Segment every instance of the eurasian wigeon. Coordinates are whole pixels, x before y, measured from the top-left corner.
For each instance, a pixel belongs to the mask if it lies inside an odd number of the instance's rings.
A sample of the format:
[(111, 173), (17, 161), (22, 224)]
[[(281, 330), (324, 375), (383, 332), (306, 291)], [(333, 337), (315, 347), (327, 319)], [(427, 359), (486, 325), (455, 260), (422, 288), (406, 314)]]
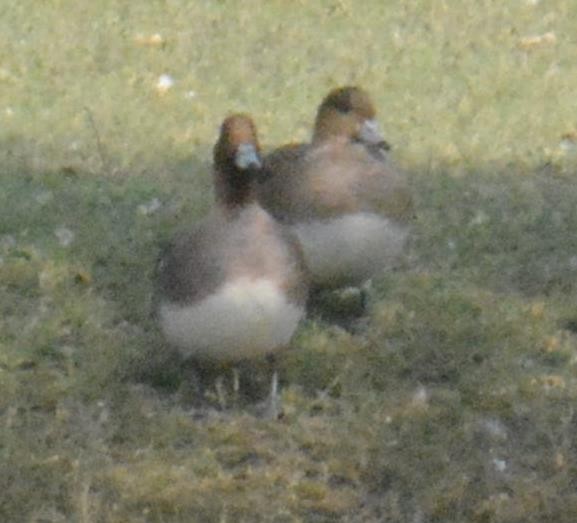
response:
[[(288, 345), (305, 311), (308, 289), (308, 277), (300, 246), (290, 230), (276, 221), (257, 201), (255, 188), (261, 177), (267, 175), (262, 166), (255, 125), (248, 115), (238, 114), (226, 118), (221, 127), (220, 136), (214, 148), (214, 182), (216, 203), (211, 213), (189, 230), (177, 236), (161, 257), (157, 269), (158, 296), (156, 310), (165, 339), (185, 356), (211, 362), (232, 362), (264, 356), (271, 358)], [(277, 375), (274, 371), (270, 399), (273, 410), (277, 400)]]
[(299, 238), (315, 288), (335, 288), (362, 284), (383, 269), (394, 265), (402, 251), (408, 237), (410, 220), (413, 216), (412, 197), (405, 177), (396, 171), (387, 156), (389, 146), (383, 139), (378, 127), (374, 105), (366, 92), (359, 87), (341, 87), (330, 92), (319, 107), (311, 143), (284, 146), (265, 157), (264, 164), (270, 176), (259, 188), (259, 202), (280, 222), (289, 225)]

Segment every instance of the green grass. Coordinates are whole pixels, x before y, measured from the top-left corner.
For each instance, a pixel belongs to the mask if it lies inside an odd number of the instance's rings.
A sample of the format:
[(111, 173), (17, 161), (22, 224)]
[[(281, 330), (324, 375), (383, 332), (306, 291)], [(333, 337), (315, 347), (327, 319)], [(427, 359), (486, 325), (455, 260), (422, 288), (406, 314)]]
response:
[[(562, 135), (577, 131), (574, 109), (577, 5), (569, 0), (498, 2), (391, 2), (313, 1), (82, 2), (29, 0), (4, 6), (0, 31), (0, 520), (14, 522), (377, 521), (400, 522), (574, 522), (577, 516), (577, 448), (575, 443), (577, 384), (577, 188), (577, 152), (562, 143)], [(394, 145), (395, 158), (410, 178), (418, 208), (414, 238), (403, 268), (376, 280), (366, 325), (354, 335), (327, 325), (304, 324), (283, 361), (285, 417), (278, 423), (256, 419), (245, 406), (195, 417), (185, 393), (186, 371), (165, 348), (150, 317), (151, 273), (159, 245), (173, 230), (202, 216), (211, 205), (210, 152), (221, 119), (231, 111), (250, 111), (267, 146), (307, 138), (317, 103), (331, 87), (359, 83), (373, 94), (387, 139)], [(154, 87), (161, 73), (173, 76), (175, 85), (162, 96)], [(533, 44), (524, 39), (550, 32), (556, 36)], [(148, 41), (157, 32), (162, 45)]]

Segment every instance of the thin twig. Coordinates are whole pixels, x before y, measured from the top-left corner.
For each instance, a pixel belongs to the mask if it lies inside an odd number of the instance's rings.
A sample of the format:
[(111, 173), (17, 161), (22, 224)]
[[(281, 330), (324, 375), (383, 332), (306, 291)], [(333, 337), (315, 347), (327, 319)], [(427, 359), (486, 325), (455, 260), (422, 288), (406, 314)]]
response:
[(93, 113), (89, 107), (85, 106), (84, 105), (84, 109), (87, 115), (88, 123), (94, 135), (97, 151), (101, 164), (102, 171), (106, 174), (111, 174), (110, 164), (107, 157), (105, 153), (104, 147), (94, 118)]

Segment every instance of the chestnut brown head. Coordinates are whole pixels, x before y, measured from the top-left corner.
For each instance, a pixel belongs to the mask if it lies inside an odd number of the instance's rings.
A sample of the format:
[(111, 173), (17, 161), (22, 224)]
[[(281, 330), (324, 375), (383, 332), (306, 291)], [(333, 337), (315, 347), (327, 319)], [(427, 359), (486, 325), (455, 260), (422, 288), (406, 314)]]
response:
[(347, 86), (335, 89), (328, 94), (319, 107), (317, 114), (313, 138), (313, 142), (320, 142), (338, 137), (347, 139), (353, 142), (360, 142), (370, 146), (376, 146), (388, 149), (388, 145), (383, 138), (376, 120), (376, 110), (369, 95), (362, 88), (354, 86)]

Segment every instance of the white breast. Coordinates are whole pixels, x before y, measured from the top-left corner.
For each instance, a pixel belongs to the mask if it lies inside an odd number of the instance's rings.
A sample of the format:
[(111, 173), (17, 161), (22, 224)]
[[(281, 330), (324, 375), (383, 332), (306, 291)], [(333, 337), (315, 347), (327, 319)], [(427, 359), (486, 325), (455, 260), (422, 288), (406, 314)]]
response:
[(326, 220), (319, 220), (299, 223), (293, 227), (302, 245), (306, 261), (312, 276), (313, 282), (320, 285), (335, 286), (347, 284), (360, 284), (384, 269), (393, 265), (401, 253), (407, 238), (408, 232), (407, 228), (374, 213), (357, 213)]
[(288, 302), (282, 290), (272, 280), (240, 278), (224, 285), (215, 293), (196, 304), (185, 306), (168, 303), (160, 305), (160, 323), (166, 339), (180, 350), (182, 355), (221, 360), (236, 360), (266, 354), (287, 346), (300, 320), (304, 314), (304, 307), (299, 307)]

